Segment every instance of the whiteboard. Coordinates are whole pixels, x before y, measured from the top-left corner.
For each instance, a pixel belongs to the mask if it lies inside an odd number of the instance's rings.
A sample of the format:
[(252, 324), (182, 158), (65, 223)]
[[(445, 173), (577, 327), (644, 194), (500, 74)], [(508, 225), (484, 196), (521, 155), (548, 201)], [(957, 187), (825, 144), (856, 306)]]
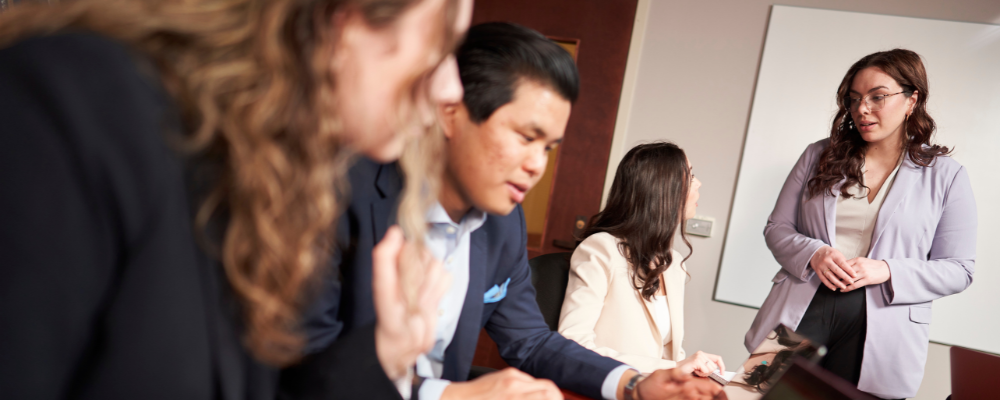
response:
[(780, 267), (764, 243), (763, 230), (786, 176), (808, 144), (828, 136), (836, 110), (836, 90), (849, 67), (866, 54), (898, 47), (911, 49), (923, 57), (929, 80), (928, 110), (939, 126), (935, 142), (954, 148), (953, 157), (968, 169), (978, 208), (977, 257), (973, 284), (965, 292), (934, 301), (931, 341), (1000, 353), (1000, 226), (1000, 25), (979, 24), (794, 7), (775, 5), (771, 13), (715, 293), (717, 301), (759, 308), (769, 292), (773, 275)]

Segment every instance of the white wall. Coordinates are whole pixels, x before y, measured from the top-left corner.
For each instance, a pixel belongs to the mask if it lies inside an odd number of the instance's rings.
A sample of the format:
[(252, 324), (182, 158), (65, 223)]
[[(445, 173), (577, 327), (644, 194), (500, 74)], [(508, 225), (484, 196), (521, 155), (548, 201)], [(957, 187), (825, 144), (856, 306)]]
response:
[[(771, 3), (764, 0), (671, 1), (661, 0), (640, 0), (635, 35), (642, 35), (633, 39), (626, 76), (634, 74), (634, 87), (627, 78), (622, 105), (632, 105), (620, 110), (609, 169), (613, 171), (624, 152), (639, 142), (662, 139), (673, 141), (685, 149), (703, 186), (698, 214), (716, 218), (716, 226), (712, 238), (691, 237), (695, 255), (687, 263), (692, 278), (687, 287), (685, 349), (690, 353), (698, 349), (718, 354), (734, 366), (748, 356), (743, 346), (743, 337), (757, 310), (713, 301), (713, 292), (737, 175)], [(985, 23), (1000, 23), (1000, 0), (956, 0), (944, 1), (922, 0), (788, 0), (781, 4), (871, 13)], [(950, 392), (950, 367), (947, 347), (931, 343), (925, 378), (916, 399), (944, 399)]]

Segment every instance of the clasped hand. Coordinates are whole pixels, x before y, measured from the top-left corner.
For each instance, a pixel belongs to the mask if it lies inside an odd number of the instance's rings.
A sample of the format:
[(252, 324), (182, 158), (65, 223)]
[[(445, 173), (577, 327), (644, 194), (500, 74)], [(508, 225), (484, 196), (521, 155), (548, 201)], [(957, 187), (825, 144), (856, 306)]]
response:
[(847, 292), (870, 285), (880, 284), (889, 280), (891, 275), (888, 263), (882, 260), (874, 260), (863, 257), (858, 257), (848, 260), (844, 256), (840, 251), (829, 246), (824, 246), (813, 255), (810, 261), (810, 265), (819, 277), (822, 283), (831, 290), (836, 291)]

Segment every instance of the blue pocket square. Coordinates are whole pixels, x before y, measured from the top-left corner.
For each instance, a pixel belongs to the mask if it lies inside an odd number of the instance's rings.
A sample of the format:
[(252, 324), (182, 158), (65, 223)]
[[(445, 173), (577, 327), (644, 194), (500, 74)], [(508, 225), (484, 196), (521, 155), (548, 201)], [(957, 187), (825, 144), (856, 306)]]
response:
[(508, 284), (510, 283), (510, 277), (501, 285), (495, 285), (490, 289), (484, 293), (484, 304), (493, 303), (497, 302), (501, 300), (506, 296)]

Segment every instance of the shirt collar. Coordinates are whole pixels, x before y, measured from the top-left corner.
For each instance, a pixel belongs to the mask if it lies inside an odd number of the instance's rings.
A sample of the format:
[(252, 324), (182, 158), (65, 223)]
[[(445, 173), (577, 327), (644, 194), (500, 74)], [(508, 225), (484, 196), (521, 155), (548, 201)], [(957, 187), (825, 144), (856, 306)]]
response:
[(426, 219), (429, 224), (436, 225), (442, 224), (460, 228), (464, 228), (463, 231), (470, 232), (474, 231), (483, 225), (488, 217), (486, 213), (474, 207), (467, 213), (462, 218), (458, 223), (453, 222), (450, 217), (439, 202), (435, 202), (426, 213)]

